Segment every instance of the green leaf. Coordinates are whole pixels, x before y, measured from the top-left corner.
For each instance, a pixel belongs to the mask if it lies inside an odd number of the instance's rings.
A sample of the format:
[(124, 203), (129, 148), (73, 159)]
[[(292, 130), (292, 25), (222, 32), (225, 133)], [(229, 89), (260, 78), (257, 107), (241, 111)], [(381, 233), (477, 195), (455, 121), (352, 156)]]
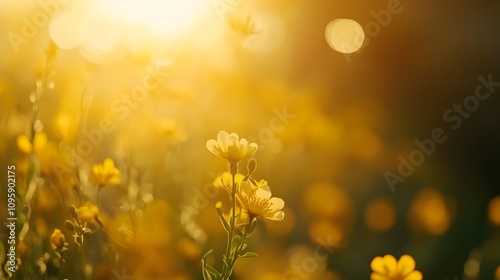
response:
[(229, 233), (230, 231), (230, 226), (227, 221), (226, 221), (224, 217), (221, 209), (220, 208), (216, 208), (216, 211), (222, 223), (225, 230)]
[(250, 236), (254, 231), (257, 225), (257, 218), (253, 218), (252, 222), (251, 223), (250, 228), (247, 234), (247, 236)]
[(253, 252), (244, 252), (246, 253), (240, 252), (239, 257), (240, 258), (247, 258), (258, 257), (258, 254)]
[(202, 265), (202, 269), (203, 279), (206, 280), (213, 280), (212, 276), (210, 274), (206, 268), (206, 264), (203, 258), (201, 261)]
[(231, 251), (234, 251), (235, 250), (240, 246), (241, 242), (242, 241), (240, 236), (235, 236), (232, 241), (231, 244)]
[(222, 257), (222, 260), (225, 266), (228, 267), (229, 267), (229, 264), (226, 256), (224, 254)]
[(221, 277), (221, 273), (216, 270), (216, 269), (209, 265), (210, 264), (205, 263), (205, 268), (208, 272), (209, 273), (215, 277), (217, 279), (219, 279)]

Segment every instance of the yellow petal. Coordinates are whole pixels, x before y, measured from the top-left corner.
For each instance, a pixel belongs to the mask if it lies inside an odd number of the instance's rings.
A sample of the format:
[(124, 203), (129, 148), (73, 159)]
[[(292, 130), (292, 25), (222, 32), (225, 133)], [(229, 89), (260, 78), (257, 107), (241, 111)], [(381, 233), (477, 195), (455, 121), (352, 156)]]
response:
[(218, 146), (218, 142), (216, 140), (212, 139), (211, 139), (206, 142), (206, 146), (209, 151), (217, 155), (218, 155), (217, 151), (216, 151), (215, 147)]
[(17, 137), (17, 144), (18, 148), (22, 153), (29, 154), (33, 151), (33, 147), (28, 138), (26, 135), (21, 135)]
[(37, 132), (34, 139), (34, 148), (36, 152), (38, 152), (46, 145), (48, 141), (47, 136), (44, 132)]
[(412, 272), (407, 276), (405, 276), (407, 277), (403, 279), (405, 280), (422, 280), (423, 278), (423, 276), (421, 272), (417, 270), (416, 270)]
[(378, 273), (371, 273), (370, 278), (370, 280), (390, 280), (384, 275), (382, 275)]
[(112, 159), (108, 158), (107, 157), (104, 161), (103, 166), (104, 166), (104, 170), (109, 170), (114, 168), (114, 163)]
[(285, 203), (281, 198), (274, 197), (270, 199), (269, 198), (270, 208), (271, 211), (280, 210), (284, 207)]
[(255, 196), (260, 199), (268, 200), (270, 199), (272, 194), (270, 190), (269, 186), (264, 186), (260, 188), (258, 188), (255, 192)]
[(371, 265), (370, 265), (373, 271), (384, 275), (388, 275), (391, 272), (395, 272), (397, 267), (397, 262), (393, 255), (386, 255), (383, 257), (377, 257), (372, 260)]
[(221, 131), (218, 133), (217, 140), (218, 144), (223, 151), (225, 151), (227, 150), (229, 139), (228, 141), (229, 135), (226, 131)]
[(397, 271), (399, 275), (407, 275), (415, 269), (415, 262), (413, 258), (411, 256), (407, 255), (403, 255), (399, 260), (397, 264)]
[(264, 217), (270, 220), (281, 221), (284, 219), (285, 215), (286, 214), (282, 211), (276, 211), (278, 212), (270, 213)]

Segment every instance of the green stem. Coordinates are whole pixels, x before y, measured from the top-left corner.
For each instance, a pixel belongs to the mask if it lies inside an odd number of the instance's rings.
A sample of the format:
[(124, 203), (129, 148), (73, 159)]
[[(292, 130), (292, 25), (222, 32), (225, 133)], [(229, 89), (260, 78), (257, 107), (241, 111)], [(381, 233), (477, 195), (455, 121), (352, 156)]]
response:
[(65, 261), (63, 257), (64, 252), (61, 250), (60, 256), (60, 260), (59, 275), (59, 279), (61, 280), (65, 279), (63, 277), (63, 272)]
[[(221, 279), (229, 279), (229, 278), (232, 273), (232, 266), (228, 265), (233, 262), (231, 258), (230, 260), (231, 252), (231, 246), (234, 233), (236, 213), (236, 187), (235, 176), (234, 172), (230, 172), (232, 173), (232, 189), (231, 193), (232, 207), (232, 213), (230, 221), (230, 232), (229, 230), (225, 257), (226, 261), (224, 262), (222, 276), (224, 277)], [(229, 167), (232, 168), (232, 166)]]
[(232, 262), (230, 265), (230, 271), (232, 271), (235, 264), (238, 258), (239, 252), (242, 250), (248, 236), (248, 232), (252, 222), (251, 219), (250, 219), (247, 225), (245, 225), (243, 233), (243, 236), (240, 244), (236, 249), (234, 253), (234, 257), (232, 258)]
[(82, 257), (83, 269), (84, 279), (87, 280), (88, 280), (87, 269), (87, 263), (85, 253), (84, 246), (83, 235), (81, 238), (81, 248), (80, 246)]

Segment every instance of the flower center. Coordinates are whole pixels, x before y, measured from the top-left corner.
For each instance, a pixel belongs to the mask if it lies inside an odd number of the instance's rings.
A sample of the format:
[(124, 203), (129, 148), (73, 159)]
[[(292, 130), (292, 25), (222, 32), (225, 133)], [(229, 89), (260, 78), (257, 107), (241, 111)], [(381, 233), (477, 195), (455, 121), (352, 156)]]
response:
[(250, 207), (249, 211), (256, 214), (268, 212), (270, 209), (270, 204), (268, 199), (265, 199), (259, 198), (255, 196), (251, 196), (249, 200), (249, 209)]

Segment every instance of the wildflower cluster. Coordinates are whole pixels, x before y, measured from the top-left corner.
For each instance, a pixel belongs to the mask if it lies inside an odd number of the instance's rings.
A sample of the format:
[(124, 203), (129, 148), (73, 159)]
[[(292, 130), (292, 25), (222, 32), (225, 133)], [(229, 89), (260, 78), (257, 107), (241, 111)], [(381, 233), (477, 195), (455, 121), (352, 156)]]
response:
[(247, 238), (252, 234), (256, 227), (258, 218), (280, 221), (284, 219), (284, 214), (282, 210), (285, 202), (280, 198), (272, 197), (270, 188), (265, 180), (257, 181), (251, 177), (257, 167), (257, 161), (253, 158), (248, 161), (246, 175), (238, 172), (240, 162), (250, 157), (257, 151), (258, 147), (256, 143), (249, 143), (245, 138), (241, 138), (235, 133), (230, 134), (224, 131), (220, 131), (216, 139), (209, 139), (206, 144), (208, 150), (228, 161), (230, 169), (221, 175), (213, 182), (215, 186), (225, 189), (229, 195), (232, 204), (228, 215), (224, 215), (219, 202), (216, 206), (216, 211), (228, 236), (226, 250), (222, 260), (222, 269), (219, 271), (207, 263), (205, 258), (212, 252), (210, 250), (202, 259), (203, 279), (229, 279), (232, 273), (234, 265), (239, 258), (257, 257), (257, 254), (248, 250)]

